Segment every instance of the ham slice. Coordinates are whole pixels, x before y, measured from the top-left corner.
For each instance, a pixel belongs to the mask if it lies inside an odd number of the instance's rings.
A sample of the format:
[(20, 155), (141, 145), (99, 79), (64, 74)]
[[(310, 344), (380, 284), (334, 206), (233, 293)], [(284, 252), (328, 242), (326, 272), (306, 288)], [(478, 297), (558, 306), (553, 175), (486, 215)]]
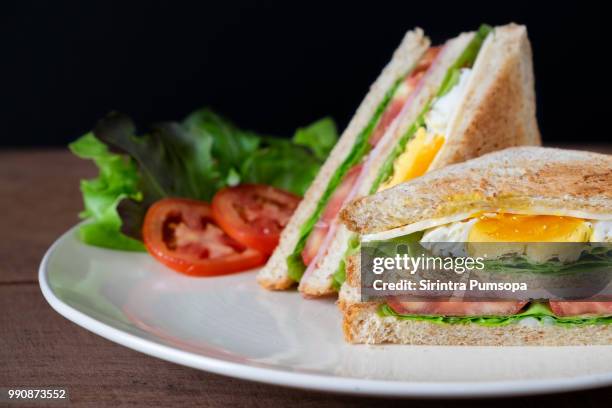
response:
[(333, 223), (344, 203), (350, 199), (349, 195), (358, 179), (363, 166), (361, 164), (351, 168), (347, 173), (341, 183), (332, 194), (320, 218), (309, 235), (304, 249), (301, 254), (304, 265), (310, 265), (324, 242), (326, 237), (329, 233)]
[(398, 90), (385, 110), (372, 134), (369, 139), (370, 146), (376, 146), (391, 124), (400, 113), (409, 100), (416, 93), (415, 91), (422, 85), (422, 79), (427, 71), (432, 65), (442, 48), (442, 47), (430, 47), (417, 65), (407, 77), (403, 81), (399, 86)]

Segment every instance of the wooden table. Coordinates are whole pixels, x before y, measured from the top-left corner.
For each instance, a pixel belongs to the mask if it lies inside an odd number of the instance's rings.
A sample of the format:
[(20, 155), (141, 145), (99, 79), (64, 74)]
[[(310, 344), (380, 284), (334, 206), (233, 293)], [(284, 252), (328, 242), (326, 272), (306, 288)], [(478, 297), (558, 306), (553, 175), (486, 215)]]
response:
[[(80, 178), (93, 176), (96, 172), (90, 163), (74, 158), (66, 150), (0, 151), (0, 218), (3, 229), (0, 250), (0, 387), (25, 387), (60, 386), (68, 388), (73, 406), (174, 406), (178, 405), (219, 406), (280, 406), (303, 407), (368, 405), (388, 407), (391, 401), (301, 391), (234, 379), (195, 370), (159, 360), (114, 344), (79, 327), (60, 316), (47, 305), (38, 288), (37, 271), (42, 254), (59, 235), (76, 222), (81, 203), (78, 182)], [(540, 408), (548, 402), (560, 407), (582, 407), (609, 406), (612, 402), (612, 387), (603, 389), (550, 396), (508, 399), (493, 402), (498, 406), (532, 406)], [(414, 407), (448, 406), (448, 400), (414, 400), (406, 403)], [(468, 407), (493, 405), (491, 400), (462, 400), (457, 405)], [(609, 146), (598, 150), (612, 151)]]

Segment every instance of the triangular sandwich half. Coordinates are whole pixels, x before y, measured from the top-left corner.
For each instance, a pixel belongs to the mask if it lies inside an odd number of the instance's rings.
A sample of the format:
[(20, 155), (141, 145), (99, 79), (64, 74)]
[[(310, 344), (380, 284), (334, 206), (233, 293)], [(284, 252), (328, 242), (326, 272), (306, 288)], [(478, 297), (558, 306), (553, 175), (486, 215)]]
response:
[[(440, 87), (436, 92), (436, 97), (428, 103), (416, 120), (408, 116), (392, 134), (392, 128), (387, 136), (390, 140), (378, 155), (371, 153), (364, 167), (364, 174), (357, 189), (356, 196), (363, 196), (418, 176), (426, 172), (506, 147), (539, 144), (540, 138), (535, 115), (535, 100), (531, 50), (525, 27), (512, 24), (488, 30), (480, 30), (466, 47), (468, 51), (461, 54), (447, 70), (447, 74), (441, 84), (431, 83)], [(307, 251), (311, 242), (320, 242), (316, 256), (308, 265), (300, 281), (299, 290), (307, 296), (319, 296), (334, 293), (342, 279), (345, 265), (344, 258), (351, 242), (351, 233), (335, 219), (325, 238), (316, 238), (317, 228), (310, 235), (306, 245)], [(471, 55), (471, 62), (465, 55)]]
[[(390, 189), (354, 201), (342, 210), (341, 217), (346, 226), (359, 236), (360, 245), (393, 239), (410, 242), (430, 248), (437, 243), (454, 243), (450, 256), (462, 256), (486, 242), (489, 249), (488, 259), (496, 266), (502, 261), (511, 268), (552, 274), (568, 270), (565, 266), (612, 269), (612, 156), (588, 152), (538, 147), (518, 147), (488, 154), (476, 159), (446, 167)], [(433, 345), (563, 345), (612, 344), (612, 302), (554, 299), (508, 299), (484, 301), (406, 300), (389, 297), (379, 301), (361, 302), (361, 273), (360, 256), (357, 250), (347, 261), (347, 278), (341, 289), (339, 305), (343, 313), (345, 339), (352, 343), (391, 343)], [(580, 250), (572, 254), (566, 252), (568, 243), (579, 243)]]

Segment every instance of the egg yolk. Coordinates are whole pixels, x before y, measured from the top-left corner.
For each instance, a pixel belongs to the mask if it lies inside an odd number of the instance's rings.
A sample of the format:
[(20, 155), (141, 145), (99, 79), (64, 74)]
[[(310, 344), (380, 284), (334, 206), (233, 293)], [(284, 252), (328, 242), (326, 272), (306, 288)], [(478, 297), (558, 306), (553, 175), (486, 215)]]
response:
[(584, 219), (570, 217), (549, 215), (524, 215), (500, 213), (494, 216), (481, 216), (471, 229), (468, 240), (471, 242), (588, 242), (591, 232), (591, 227)]
[(427, 131), (422, 126), (416, 133), (413, 139), (409, 141), (403, 153), (394, 162), (393, 174), (386, 182), (382, 184), (378, 191), (381, 191), (392, 187), (396, 185), (420, 176), (427, 172), (427, 171), (444, 142), (444, 135), (428, 136)]

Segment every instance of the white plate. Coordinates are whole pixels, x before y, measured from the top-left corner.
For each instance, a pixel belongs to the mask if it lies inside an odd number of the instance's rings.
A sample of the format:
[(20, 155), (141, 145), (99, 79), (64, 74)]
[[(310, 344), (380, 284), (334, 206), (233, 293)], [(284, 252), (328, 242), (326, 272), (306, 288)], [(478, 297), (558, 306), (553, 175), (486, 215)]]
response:
[(340, 315), (332, 301), (304, 300), (294, 292), (268, 292), (257, 287), (253, 272), (213, 278), (190, 278), (171, 271), (160, 265), (147, 255), (108, 250), (84, 245), (77, 241), (74, 228), (57, 240), (44, 257), (39, 272), (39, 280), (43, 294), (54, 309), (68, 319), (97, 334), (125, 346), (168, 361), (229, 376), (273, 384), (317, 390), (356, 394), (391, 396), (449, 397), (520, 395), (581, 389), (612, 384), (612, 347), (458, 347), (358, 346), (345, 344), (342, 337)]

